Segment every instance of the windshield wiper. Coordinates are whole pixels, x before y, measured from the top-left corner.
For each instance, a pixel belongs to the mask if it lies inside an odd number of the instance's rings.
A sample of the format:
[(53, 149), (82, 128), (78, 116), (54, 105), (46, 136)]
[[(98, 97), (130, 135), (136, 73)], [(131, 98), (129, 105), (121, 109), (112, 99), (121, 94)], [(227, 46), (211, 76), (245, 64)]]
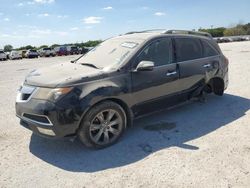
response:
[(81, 65), (84, 65), (89, 66), (94, 68), (99, 69), (96, 65), (89, 63), (81, 63)]

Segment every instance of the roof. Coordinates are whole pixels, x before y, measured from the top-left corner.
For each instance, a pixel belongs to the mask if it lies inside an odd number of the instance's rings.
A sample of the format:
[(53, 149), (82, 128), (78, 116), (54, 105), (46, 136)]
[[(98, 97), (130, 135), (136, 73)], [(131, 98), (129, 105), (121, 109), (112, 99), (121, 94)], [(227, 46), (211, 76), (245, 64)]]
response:
[(159, 36), (164, 36), (168, 35), (175, 36), (188, 36), (199, 37), (203, 38), (212, 39), (212, 37), (209, 33), (203, 32), (190, 31), (182, 30), (166, 30), (159, 29), (155, 30), (137, 31), (135, 31), (129, 32), (123, 35), (121, 35), (114, 38), (120, 39), (119, 38), (125, 39), (142, 40), (146, 40)]

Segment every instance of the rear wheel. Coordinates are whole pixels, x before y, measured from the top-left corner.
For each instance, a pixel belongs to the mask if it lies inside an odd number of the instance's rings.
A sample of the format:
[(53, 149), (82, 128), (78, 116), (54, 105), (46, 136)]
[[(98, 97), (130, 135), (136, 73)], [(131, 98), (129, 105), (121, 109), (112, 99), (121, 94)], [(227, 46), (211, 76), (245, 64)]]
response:
[(82, 122), (79, 132), (78, 131), (79, 138), (84, 145), (88, 147), (95, 148), (103, 148), (111, 145), (115, 143), (121, 136), (125, 129), (127, 121), (126, 120), (126, 115), (124, 111), (120, 105), (111, 101), (105, 101), (95, 106), (91, 109), (87, 113)]

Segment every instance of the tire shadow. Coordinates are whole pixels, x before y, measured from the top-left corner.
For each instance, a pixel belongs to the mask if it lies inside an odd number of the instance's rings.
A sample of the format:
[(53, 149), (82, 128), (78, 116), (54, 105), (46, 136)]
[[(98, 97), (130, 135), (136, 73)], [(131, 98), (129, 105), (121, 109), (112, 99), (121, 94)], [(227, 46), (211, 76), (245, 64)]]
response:
[(250, 99), (228, 94), (226, 94), (222, 97), (218, 97), (213, 95), (208, 95), (206, 103), (202, 103), (192, 102), (187, 105), (183, 105), (170, 110), (165, 110), (141, 119), (135, 120), (133, 127), (129, 128), (119, 142), (111, 147), (100, 150), (91, 150), (84, 147), (82, 145), (79, 141), (72, 142), (64, 140), (48, 140), (32, 134), (29, 147), (31, 153), (42, 160), (54, 166), (68, 171), (79, 172), (93, 172), (124, 166), (138, 161), (143, 159), (152, 153), (174, 146), (181, 147), (179, 149), (198, 150), (200, 146), (193, 146), (184, 143), (204, 136), (224, 126), (233, 126), (232, 122), (242, 117), (250, 108)]

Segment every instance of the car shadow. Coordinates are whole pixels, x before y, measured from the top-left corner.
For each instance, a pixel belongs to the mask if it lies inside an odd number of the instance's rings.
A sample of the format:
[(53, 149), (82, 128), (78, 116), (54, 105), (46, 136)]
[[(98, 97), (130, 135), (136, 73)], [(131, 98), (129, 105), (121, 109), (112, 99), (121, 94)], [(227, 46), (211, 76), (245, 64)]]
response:
[(245, 114), (250, 108), (250, 99), (228, 94), (226, 94), (222, 97), (218, 97), (210, 94), (207, 98), (207, 102), (203, 103), (195, 102), (168, 110), (162, 111), (144, 118), (139, 119), (134, 122), (134, 126), (128, 129), (120, 141), (116, 144), (110, 147), (100, 150), (93, 150), (83, 147), (79, 141), (72, 142), (64, 140), (48, 140), (32, 134), (29, 148), (31, 153), (42, 160), (54, 166), (68, 171), (79, 172), (93, 172), (124, 166), (138, 161), (143, 159), (152, 153), (174, 146), (180, 147), (181, 149), (198, 150), (200, 146), (195, 146), (185, 143), (187, 142), (201, 137), (218, 129), (223, 126), (233, 126), (232, 122), (245, 115)]

